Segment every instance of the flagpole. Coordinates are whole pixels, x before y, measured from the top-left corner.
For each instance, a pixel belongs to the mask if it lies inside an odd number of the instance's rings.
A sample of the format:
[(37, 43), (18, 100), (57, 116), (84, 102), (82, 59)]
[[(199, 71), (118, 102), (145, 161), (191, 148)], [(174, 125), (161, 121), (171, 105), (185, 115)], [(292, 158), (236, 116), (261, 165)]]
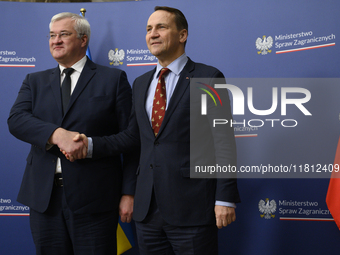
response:
[[(92, 59), (91, 53), (89, 47), (87, 47), (86, 55), (88, 56), (91, 61)], [(85, 15), (86, 9), (85, 8), (81, 8), (80, 11), (80, 12), (83, 18), (84, 17), (85, 19)]]

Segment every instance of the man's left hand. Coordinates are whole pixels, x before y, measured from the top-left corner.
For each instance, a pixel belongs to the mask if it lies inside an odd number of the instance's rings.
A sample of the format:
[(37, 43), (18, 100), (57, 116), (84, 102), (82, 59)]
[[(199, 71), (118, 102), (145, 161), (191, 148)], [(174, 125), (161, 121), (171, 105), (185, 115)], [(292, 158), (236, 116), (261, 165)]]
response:
[(219, 205), (215, 205), (215, 210), (216, 224), (219, 229), (220, 229), (223, 227), (225, 227), (230, 224), (236, 220), (236, 217), (235, 208), (232, 207), (228, 207)]
[(131, 222), (133, 210), (134, 196), (130, 195), (123, 195), (121, 198), (119, 208), (119, 214), (123, 223), (126, 222), (128, 223)]

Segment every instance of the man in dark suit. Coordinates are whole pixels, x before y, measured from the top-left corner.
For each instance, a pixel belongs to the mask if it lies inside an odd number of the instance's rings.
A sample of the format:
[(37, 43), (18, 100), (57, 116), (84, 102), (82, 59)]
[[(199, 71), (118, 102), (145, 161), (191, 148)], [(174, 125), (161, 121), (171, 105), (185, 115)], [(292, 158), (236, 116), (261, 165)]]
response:
[[(217, 229), (226, 226), (235, 220), (235, 203), (240, 201), (236, 179), (196, 179), (190, 178), (190, 153), (199, 153), (195, 156), (201, 162), (210, 162), (236, 166), (236, 146), (232, 127), (224, 125), (224, 131), (214, 134), (206, 121), (202, 122), (205, 117), (198, 117), (196, 122), (190, 114), (190, 91), (189, 84), (191, 78), (209, 78), (211, 82), (218, 78), (223, 78), (223, 74), (216, 68), (191, 61), (185, 54), (185, 46), (188, 34), (188, 25), (186, 19), (180, 10), (167, 7), (156, 7), (147, 24), (146, 42), (151, 53), (158, 58), (158, 64), (155, 69), (137, 78), (133, 85), (133, 104), (128, 129), (117, 135), (102, 137), (92, 137), (94, 152), (94, 157), (113, 154), (127, 149), (140, 141), (141, 147), (140, 165), (137, 172), (137, 179), (133, 217), (136, 222), (137, 235), (141, 254), (200, 254), (205, 255), (217, 254)], [(210, 147), (204, 148), (195, 148), (195, 142), (190, 149), (190, 124), (198, 124), (204, 128), (204, 139)], [(170, 69), (165, 77), (165, 91), (158, 94), (158, 83), (163, 84), (162, 80), (157, 76), (164, 76), (159, 72), (164, 68)], [(224, 118), (231, 119), (230, 103), (226, 90), (222, 101), (227, 107)], [(165, 104), (166, 108), (165, 114), (159, 114), (161, 108), (157, 109), (158, 100), (166, 94)], [(88, 143), (87, 138), (83, 135), (79, 135), (74, 140)], [(164, 119), (160, 124), (156, 119)]]
[[(31, 149), (27, 158), (27, 164), (18, 197), (18, 201), (30, 207), (30, 220), (33, 239), (36, 246), (37, 254), (59, 255), (78, 254), (116, 254), (116, 231), (120, 206), (122, 221), (130, 221), (132, 216), (132, 208), (135, 185), (135, 174), (138, 163), (138, 154), (123, 155), (125, 164), (122, 164), (120, 155), (110, 156), (95, 160), (91, 158), (93, 148), (89, 148), (82, 142), (73, 141), (74, 136), (80, 132), (93, 136), (111, 135), (126, 129), (131, 109), (131, 88), (123, 71), (98, 65), (87, 58), (86, 53), (90, 37), (90, 26), (86, 19), (76, 14), (68, 13), (59, 13), (51, 19), (49, 44), (52, 57), (60, 64), (55, 68), (27, 75), (11, 110), (8, 122), (10, 132), (19, 139), (31, 144)], [(81, 159), (85, 154), (87, 158), (71, 162), (66, 159), (60, 149)], [(64, 70), (71, 70), (71, 74), (67, 74)]]

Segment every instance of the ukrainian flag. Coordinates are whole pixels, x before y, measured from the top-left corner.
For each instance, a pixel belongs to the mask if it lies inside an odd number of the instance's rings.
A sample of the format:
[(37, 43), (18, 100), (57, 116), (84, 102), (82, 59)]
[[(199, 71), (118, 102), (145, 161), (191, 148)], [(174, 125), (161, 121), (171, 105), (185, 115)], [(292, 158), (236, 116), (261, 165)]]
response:
[(92, 60), (90, 49), (88, 46), (86, 53), (86, 55), (90, 58), (88, 59)]
[[(124, 223), (119, 220), (118, 226), (117, 229), (117, 255), (123, 254), (126, 251), (130, 249), (135, 245), (134, 243), (134, 239), (132, 230), (131, 223)], [(86, 53), (86, 54), (90, 60), (92, 60), (91, 53), (90, 54), (90, 49), (88, 46)], [(86, 11), (83, 7), (80, 11), (80, 16), (81, 14), (84, 18), (85, 17), (85, 13)]]
[(118, 226), (117, 229), (117, 254), (119, 255), (130, 249), (134, 246), (134, 239), (132, 230), (131, 223), (123, 223), (119, 220)]

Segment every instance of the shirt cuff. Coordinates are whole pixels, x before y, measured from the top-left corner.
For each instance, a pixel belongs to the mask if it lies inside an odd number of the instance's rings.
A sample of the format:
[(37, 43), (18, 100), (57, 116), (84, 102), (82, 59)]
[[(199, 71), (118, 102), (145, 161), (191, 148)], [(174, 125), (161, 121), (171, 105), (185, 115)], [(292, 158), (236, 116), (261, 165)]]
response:
[(215, 204), (216, 205), (224, 206), (229, 207), (236, 208), (236, 204), (235, 203), (220, 201), (216, 201)]
[(88, 147), (87, 154), (86, 158), (92, 158), (93, 150), (93, 142), (91, 137), (88, 137)]

